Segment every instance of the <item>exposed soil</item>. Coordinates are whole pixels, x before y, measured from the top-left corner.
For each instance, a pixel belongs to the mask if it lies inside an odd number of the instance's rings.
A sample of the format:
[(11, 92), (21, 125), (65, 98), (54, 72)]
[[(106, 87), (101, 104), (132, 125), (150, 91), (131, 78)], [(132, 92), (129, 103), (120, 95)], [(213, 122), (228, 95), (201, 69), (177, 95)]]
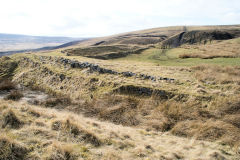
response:
[[(21, 102), (25, 102), (29, 103), (34, 104), (41, 102), (44, 102), (49, 96), (43, 92), (35, 90), (31, 90), (26, 88), (22, 88), (18, 90), (23, 94), (23, 97), (18, 101)], [(8, 96), (11, 92), (12, 91), (0, 91), (0, 99), (3, 99)]]

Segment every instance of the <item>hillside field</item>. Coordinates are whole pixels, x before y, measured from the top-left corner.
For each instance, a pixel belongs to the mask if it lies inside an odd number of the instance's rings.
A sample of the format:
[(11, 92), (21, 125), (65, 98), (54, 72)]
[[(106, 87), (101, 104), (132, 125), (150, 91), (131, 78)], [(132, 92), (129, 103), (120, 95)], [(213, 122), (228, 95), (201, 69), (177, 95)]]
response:
[(240, 28), (238, 24), (233, 26), (183, 26), (158, 28), (121, 34), (107, 37), (89, 39), (72, 45), (57, 49), (15, 54), (10, 56), (4, 56), (0, 58), (0, 159), (7, 160), (23, 159), (72, 160), (78, 159), (125, 160), (153, 160), (157, 159), (166, 160), (236, 160), (240, 159), (240, 41)]

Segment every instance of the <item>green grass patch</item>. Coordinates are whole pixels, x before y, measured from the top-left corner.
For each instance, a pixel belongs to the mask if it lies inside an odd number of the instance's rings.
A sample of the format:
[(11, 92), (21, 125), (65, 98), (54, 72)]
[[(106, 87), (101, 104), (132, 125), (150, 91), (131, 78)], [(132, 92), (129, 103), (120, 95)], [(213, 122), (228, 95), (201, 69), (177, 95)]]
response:
[(154, 63), (158, 65), (165, 66), (191, 66), (203, 64), (209, 64), (228, 65), (234, 65), (232, 66), (240, 65), (240, 58), (219, 58), (207, 59), (195, 58), (181, 59), (180, 60), (179, 55), (186, 53), (196, 53), (197, 49), (192, 48), (190, 49), (178, 48), (167, 50), (166, 50), (154, 48), (153, 49), (149, 49), (145, 51), (140, 54), (133, 54), (126, 57), (115, 60), (116, 61), (134, 61), (143, 62)]

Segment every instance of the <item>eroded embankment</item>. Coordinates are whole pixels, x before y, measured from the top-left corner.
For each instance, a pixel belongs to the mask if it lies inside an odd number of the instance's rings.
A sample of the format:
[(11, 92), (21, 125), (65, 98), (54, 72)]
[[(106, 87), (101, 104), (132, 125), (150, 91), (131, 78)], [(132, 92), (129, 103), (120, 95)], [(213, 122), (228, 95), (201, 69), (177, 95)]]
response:
[(131, 54), (139, 54), (143, 51), (147, 49), (149, 49), (149, 47), (139, 47), (137, 46), (131, 47), (127, 45), (106, 45), (102, 46), (94, 45), (96, 46), (92, 46), (85, 48), (84, 48), (67, 49), (61, 52), (66, 53), (67, 56), (82, 56), (92, 58), (100, 59), (105, 60), (118, 58), (125, 57)]
[[(86, 96), (92, 95), (103, 94), (100, 92), (104, 91), (104, 94), (113, 92), (114, 93), (118, 93), (131, 95), (138, 96), (153, 96), (151, 95), (159, 96), (160, 99), (166, 97), (171, 98), (174, 96), (167, 96), (171, 94), (174, 95), (177, 93), (167, 93), (167, 91), (142, 86), (128, 87), (128, 90), (123, 90), (124, 86), (129, 86), (128, 84), (121, 84), (104, 79), (106, 74), (106, 76), (110, 75), (118, 77), (132, 78), (142, 80), (150, 81), (154, 83), (159, 83), (164, 82), (173, 83), (175, 80), (171, 78), (152, 76), (144, 74), (137, 74), (129, 71), (125, 72), (120, 72), (109, 69), (103, 68), (98, 65), (86, 62), (80, 62), (73, 60), (63, 58), (43, 56), (32, 58), (23, 57), (18, 60), (19, 66), (19, 72), (14, 76), (14, 80), (21, 84), (35, 88), (43, 89), (48, 92), (54, 92), (69, 95), (74, 99)], [(138, 88), (139, 92), (136, 92), (136, 88)], [(101, 79), (101, 75), (103, 76)]]
[[(50, 100), (43, 107), (53, 107), (57, 108), (57, 103), (67, 95), (71, 99), (73, 103), (62, 103), (62, 109), (69, 110), (78, 113), (82, 113), (87, 116), (96, 118), (128, 126), (137, 126), (146, 128), (146, 130), (152, 130), (166, 132), (170, 132), (175, 135), (187, 137), (195, 137), (200, 140), (219, 141), (220, 143), (232, 146), (238, 146), (239, 138), (239, 124), (236, 123), (239, 116), (239, 97), (227, 97), (223, 100), (222, 96), (216, 97), (204, 97), (176, 92), (172, 90), (166, 90), (148, 85), (135, 85), (124, 82), (120, 83), (112, 82), (113, 75), (119, 78), (130, 79), (134, 77), (126, 77), (122, 75), (105, 73), (102, 74), (97, 71), (90, 72), (90, 67), (82, 68), (77, 68), (71, 67), (71, 63), (63, 64), (61, 58), (53, 57), (43, 57), (42, 61), (40, 56), (30, 56), (28, 57), (21, 57), (15, 60), (18, 66), (14, 73), (13, 80), (21, 84), (34, 88), (41, 89), (50, 94), (55, 95), (58, 99)], [(175, 85), (174, 81), (170, 85)], [(111, 79), (108, 79), (109, 74)], [(82, 65), (83, 63), (77, 63)], [(157, 81), (155, 83), (161, 83)]]
[(174, 36), (173, 36), (166, 40), (161, 43), (162, 48), (175, 48), (184, 44), (205, 44), (210, 42), (210, 43), (214, 40), (226, 40), (238, 37), (240, 36), (240, 34), (239, 30), (228, 30), (224, 31), (214, 30), (208, 30), (204, 31), (193, 31), (183, 32)]

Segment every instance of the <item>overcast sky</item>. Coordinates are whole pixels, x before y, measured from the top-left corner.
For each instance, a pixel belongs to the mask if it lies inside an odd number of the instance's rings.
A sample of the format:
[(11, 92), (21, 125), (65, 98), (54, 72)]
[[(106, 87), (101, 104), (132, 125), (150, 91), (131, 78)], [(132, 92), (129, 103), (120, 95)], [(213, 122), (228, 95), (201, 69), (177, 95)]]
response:
[(0, 33), (11, 33), (33, 35), (58, 36), (89, 37), (112, 35), (118, 33), (150, 28), (165, 26), (180, 25), (207, 25), (230, 24), (240, 24), (240, 0), (0, 0)]

